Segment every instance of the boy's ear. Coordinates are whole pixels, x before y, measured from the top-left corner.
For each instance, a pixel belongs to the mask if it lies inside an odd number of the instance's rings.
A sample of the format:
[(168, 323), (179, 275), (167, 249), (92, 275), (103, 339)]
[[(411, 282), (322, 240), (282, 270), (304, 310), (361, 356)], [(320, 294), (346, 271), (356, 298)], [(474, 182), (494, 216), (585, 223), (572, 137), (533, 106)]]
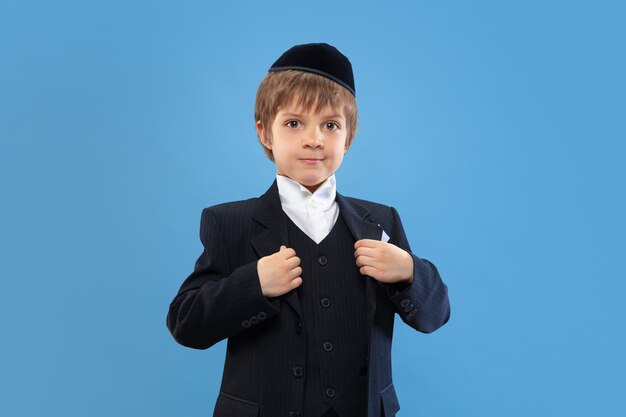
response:
[(272, 149), (271, 144), (271, 143), (267, 138), (265, 134), (265, 130), (260, 120), (256, 122), (256, 128), (258, 136), (262, 144), (267, 148), (271, 150)]

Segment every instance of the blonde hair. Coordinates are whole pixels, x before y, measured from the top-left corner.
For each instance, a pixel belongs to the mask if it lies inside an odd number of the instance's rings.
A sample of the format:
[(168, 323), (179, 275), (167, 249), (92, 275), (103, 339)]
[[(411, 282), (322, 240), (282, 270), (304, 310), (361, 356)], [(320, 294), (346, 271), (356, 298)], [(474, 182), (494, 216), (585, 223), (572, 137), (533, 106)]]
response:
[[(315, 111), (319, 111), (329, 105), (334, 111), (341, 111), (346, 119), (346, 126), (347, 132), (346, 147), (350, 146), (358, 128), (358, 118), (356, 101), (354, 95), (341, 85), (325, 77), (313, 73), (296, 70), (285, 70), (283, 71), (270, 71), (262, 81), (257, 91), (254, 113), (255, 121), (260, 121), (263, 126), (265, 134), (267, 140), (272, 141), (271, 125), (280, 109), (293, 103), (304, 110), (309, 112), (315, 105)], [(274, 161), (272, 151), (264, 146), (259, 136), (259, 140), (269, 160)]]

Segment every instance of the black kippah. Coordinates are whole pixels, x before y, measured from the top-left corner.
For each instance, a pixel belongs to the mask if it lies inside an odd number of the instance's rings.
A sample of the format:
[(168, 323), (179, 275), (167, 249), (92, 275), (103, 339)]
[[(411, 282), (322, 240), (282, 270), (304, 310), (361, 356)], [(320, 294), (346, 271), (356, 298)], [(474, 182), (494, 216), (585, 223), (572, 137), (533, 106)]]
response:
[(334, 47), (325, 43), (313, 43), (309, 44), (296, 45), (288, 50), (270, 67), (269, 71), (298, 70), (314, 73), (330, 79), (338, 83), (355, 95), (354, 79), (351, 64), (347, 57), (345, 56)]

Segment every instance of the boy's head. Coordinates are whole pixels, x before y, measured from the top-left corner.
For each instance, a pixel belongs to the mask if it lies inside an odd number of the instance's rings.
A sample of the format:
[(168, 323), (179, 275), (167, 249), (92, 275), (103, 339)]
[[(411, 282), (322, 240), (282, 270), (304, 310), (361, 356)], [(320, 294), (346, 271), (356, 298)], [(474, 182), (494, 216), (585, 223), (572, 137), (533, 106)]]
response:
[(275, 162), (278, 173), (289, 177), (312, 189), (331, 175), (340, 165), (343, 155), (349, 148), (356, 133), (358, 122), (354, 83), (351, 65), (348, 59), (335, 48), (326, 44), (306, 44), (293, 47), (282, 55), (272, 66), (258, 88), (255, 106), (255, 120), (259, 139), (269, 159)]

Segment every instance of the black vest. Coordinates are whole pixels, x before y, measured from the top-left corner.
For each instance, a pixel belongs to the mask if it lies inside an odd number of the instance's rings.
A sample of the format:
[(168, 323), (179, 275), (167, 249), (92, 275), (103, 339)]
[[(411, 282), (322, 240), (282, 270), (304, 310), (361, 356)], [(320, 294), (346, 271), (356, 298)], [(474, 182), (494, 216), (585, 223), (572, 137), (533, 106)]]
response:
[(303, 332), (306, 339), (306, 360), (302, 374), (305, 379), (305, 388), (301, 417), (320, 417), (331, 409), (340, 417), (361, 417), (367, 414), (367, 364), (365, 292), (365, 276), (360, 274), (354, 258), (354, 240), (340, 213), (330, 233), (318, 245), (302, 231), (287, 217), (289, 246), (294, 249), (301, 262), (303, 284), (297, 290), (301, 307)]

